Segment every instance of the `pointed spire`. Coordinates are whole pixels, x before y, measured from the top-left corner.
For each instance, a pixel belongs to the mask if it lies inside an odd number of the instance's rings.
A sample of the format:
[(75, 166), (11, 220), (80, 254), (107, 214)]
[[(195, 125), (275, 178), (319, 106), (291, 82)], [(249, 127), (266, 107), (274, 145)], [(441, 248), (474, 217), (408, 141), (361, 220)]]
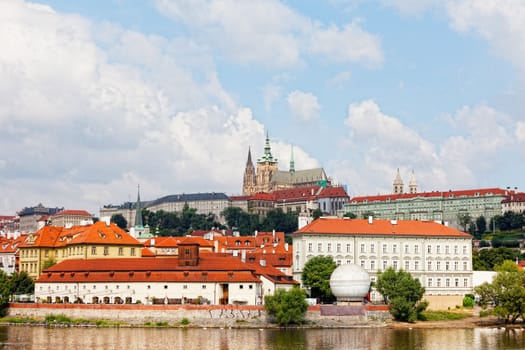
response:
[(143, 225), (141, 208), (140, 195), (140, 185), (137, 185), (138, 189), (137, 196), (136, 208), (135, 219), (135, 227), (142, 227)]
[(253, 164), (252, 162), (251, 151), (251, 147), (249, 147), (247, 162), (246, 164), (248, 165)]
[(277, 159), (273, 158), (271, 151), (270, 143), (268, 131), (267, 131), (265, 144), (263, 156), (259, 159), (258, 158), (258, 162), (277, 162)]
[(401, 178), (399, 168), (397, 168), (397, 173), (393, 183), (393, 193), (396, 194), (401, 194), (405, 191), (403, 189), (404, 185), (403, 181)]
[(417, 193), (417, 182), (415, 177), (414, 170), (412, 170), (411, 177), (409, 183), (409, 192), (413, 194), (413, 193)]
[(290, 165), (289, 172), (292, 174), (296, 173), (295, 172), (294, 154), (293, 151), (293, 146), (292, 144), (291, 149)]

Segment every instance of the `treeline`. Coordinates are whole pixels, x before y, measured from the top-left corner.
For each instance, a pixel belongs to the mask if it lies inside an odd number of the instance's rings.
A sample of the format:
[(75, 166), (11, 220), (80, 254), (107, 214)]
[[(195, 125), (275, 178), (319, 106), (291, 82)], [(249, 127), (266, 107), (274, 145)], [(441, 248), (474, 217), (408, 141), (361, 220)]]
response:
[[(249, 213), (238, 207), (228, 207), (221, 214), (226, 221), (226, 225), (221, 224), (212, 213), (206, 214), (197, 213), (197, 209), (191, 208), (186, 204), (181, 212), (168, 212), (161, 210), (154, 212), (144, 209), (142, 211), (142, 217), (144, 225), (148, 225), (152, 233), (161, 236), (181, 236), (189, 234), (195, 230), (209, 230), (213, 228), (224, 229), (230, 229), (239, 231), (241, 235), (252, 235), (256, 231), (270, 231), (274, 230), (289, 233), (296, 231), (298, 226), (298, 217), (297, 213), (293, 212), (284, 213), (281, 208), (270, 210), (264, 218), (260, 218), (258, 214)], [(116, 214), (111, 217), (111, 221), (125, 230), (128, 224), (125, 218), (120, 214)]]

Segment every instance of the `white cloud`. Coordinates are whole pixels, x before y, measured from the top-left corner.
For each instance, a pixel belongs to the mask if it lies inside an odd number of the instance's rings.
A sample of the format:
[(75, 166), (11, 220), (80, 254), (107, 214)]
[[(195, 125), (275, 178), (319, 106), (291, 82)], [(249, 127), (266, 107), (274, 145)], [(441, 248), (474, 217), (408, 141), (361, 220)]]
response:
[(525, 5), (522, 1), (504, 0), (485, 0), (481, 1), (471, 0), (463, 0), (459, 1), (447, 1), (447, 12), (450, 18), (451, 26), (456, 30), (462, 32), (473, 32), (479, 35), (488, 41), (493, 47), (496, 53), (508, 59), (523, 72), (525, 69), (525, 33), (522, 26), (525, 21)]
[[(450, 127), (450, 135), (446, 137), (442, 143), (436, 144), (424, 139), (417, 131), (406, 126), (397, 118), (384, 114), (374, 101), (368, 100), (350, 105), (345, 125), (349, 128), (348, 138), (342, 146), (348, 152), (348, 160), (330, 165), (335, 169), (334, 176), (348, 181), (353, 195), (391, 193), (391, 184), (395, 176), (396, 168), (400, 169), (406, 185), (411, 171), (414, 170), (421, 190), (428, 191), (455, 188), (470, 188), (474, 186), (498, 186), (492, 183), (485, 183), (486, 173), (498, 169), (505, 156), (515, 157), (517, 150), (514, 133), (522, 135), (521, 131), (514, 132), (515, 124), (510, 117), (487, 106), (463, 107), (452, 116), (447, 116), (446, 121)], [(518, 123), (518, 130), (523, 130), (522, 124)]]
[(319, 118), (320, 106), (317, 98), (314, 94), (300, 91), (295, 90), (297, 91), (293, 91), (289, 94), (287, 99), (290, 110), (293, 115), (303, 121), (311, 121), (315, 119)]
[(521, 142), (525, 142), (525, 122), (521, 122), (521, 121), (516, 123), (516, 130), (515, 135), (518, 141)]
[(334, 25), (324, 25), (298, 13), (278, 0), (259, 0), (247, 2), (230, 0), (223, 1), (211, 0), (203, 0), (187, 2), (181, 1), (157, 0), (156, 4), (160, 12), (188, 26), (209, 46), (218, 48), (232, 60), (246, 64), (256, 63), (272, 67), (288, 67), (303, 64), (303, 55), (308, 52), (318, 55), (330, 62), (356, 62), (368, 64), (382, 64), (383, 56), (378, 38), (362, 29), (356, 21), (341, 27)]
[(352, 75), (351, 71), (342, 71), (329, 80), (328, 83), (330, 85), (338, 88), (342, 88), (343, 87), (345, 83), (349, 81)]

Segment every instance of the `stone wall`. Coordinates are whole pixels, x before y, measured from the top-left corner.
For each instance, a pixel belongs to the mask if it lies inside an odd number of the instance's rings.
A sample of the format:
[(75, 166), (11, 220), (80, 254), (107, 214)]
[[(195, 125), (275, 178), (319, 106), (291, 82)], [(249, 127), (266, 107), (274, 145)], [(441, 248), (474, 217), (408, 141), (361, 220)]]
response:
[[(270, 324), (263, 306), (247, 306), (225, 305), (218, 306), (198, 305), (154, 305), (72, 304), (54, 304), (10, 303), (7, 316), (42, 319), (51, 314), (62, 314), (72, 319), (85, 319), (115, 321), (135, 325), (142, 325), (146, 323), (166, 322), (172, 325), (180, 323), (184, 317), (189, 320), (190, 325), (208, 327), (266, 327)], [(313, 326), (326, 327), (342, 327), (361, 326), (384, 321), (385, 317), (377, 317), (378, 313), (383, 315), (388, 314), (388, 310), (367, 308), (366, 314), (359, 316), (321, 316), (319, 305), (309, 307), (306, 316), (306, 322)]]

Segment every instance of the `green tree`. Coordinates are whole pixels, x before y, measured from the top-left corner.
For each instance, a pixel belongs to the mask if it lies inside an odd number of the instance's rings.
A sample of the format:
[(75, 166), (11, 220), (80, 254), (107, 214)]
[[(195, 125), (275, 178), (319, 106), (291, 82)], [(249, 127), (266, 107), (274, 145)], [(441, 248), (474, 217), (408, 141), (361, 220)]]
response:
[(11, 275), (9, 279), (10, 289), (10, 295), (27, 294), (34, 294), (34, 281), (25, 271), (19, 272), (21, 273), (16, 272)]
[(472, 220), (470, 214), (466, 213), (461, 213), (457, 215), (458, 223), (463, 229), (463, 232), (468, 232), (468, 228), (470, 224), (471, 226)]
[(477, 239), (481, 239), (483, 235), (487, 230), (487, 224), (486, 220), (484, 216), (479, 216), (476, 220), (476, 237)]
[(476, 271), (493, 271), (496, 266), (502, 264), (505, 260), (509, 260), (514, 261), (519, 257), (519, 251), (505, 247), (497, 247), (499, 248), (488, 249), (484, 249), (477, 252), (475, 250), (473, 253), (473, 269)]
[(42, 269), (45, 270), (55, 265), (56, 264), (56, 260), (53, 258), (47, 258), (43, 263)]
[(0, 317), (2, 317), (6, 315), (8, 303), (11, 295), (11, 285), (9, 276), (2, 270), (0, 270)]
[(357, 218), (357, 215), (351, 212), (348, 212), (344, 214), (343, 217), (347, 217), (351, 219), (353, 219)]
[(320, 298), (324, 301), (330, 301), (334, 299), (333, 295), (330, 288), (330, 276), (337, 266), (332, 257), (330, 256), (317, 256), (307, 261), (303, 269), (301, 278), (305, 286), (310, 288), (310, 296), (314, 298)]
[(396, 271), (391, 267), (379, 273), (376, 284), (377, 291), (381, 293), (385, 301), (389, 306), (391, 313), (396, 320), (402, 321), (415, 322), (426, 308), (428, 303), (421, 300), (426, 289), (420, 283), (418, 279), (414, 279), (411, 274), (403, 270)]
[(110, 221), (114, 223), (120, 228), (124, 230), (127, 229), (127, 221), (124, 217), (123, 215), (118, 213), (119, 214), (113, 214), (111, 217)]
[(366, 212), (362, 213), (362, 218), (364, 219), (368, 219), (370, 217), (375, 217), (375, 215), (373, 211), (364, 211)]
[(284, 289), (277, 289), (274, 294), (265, 297), (265, 304), (264, 306), (267, 313), (272, 317), (274, 321), (280, 325), (298, 324), (303, 322), (307, 310), (306, 295), (305, 291), (297, 287), (295, 287), (286, 292)]
[(273, 230), (280, 231), (287, 233), (292, 233), (298, 229), (298, 214), (294, 211), (284, 213), (281, 208), (277, 208), (269, 211), (266, 215), (261, 224), (260, 230), (269, 232)]
[(519, 270), (513, 261), (507, 260), (496, 267), (497, 274), (492, 283), (486, 282), (474, 289), (479, 296), (479, 305), (485, 309), (492, 305), (494, 314), (507, 323), (514, 323), (519, 319), (524, 320), (525, 310), (525, 272)]
[(323, 213), (321, 209), (320, 208), (316, 208), (312, 213), (313, 220), (315, 220), (324, 215), (323, 214)]

